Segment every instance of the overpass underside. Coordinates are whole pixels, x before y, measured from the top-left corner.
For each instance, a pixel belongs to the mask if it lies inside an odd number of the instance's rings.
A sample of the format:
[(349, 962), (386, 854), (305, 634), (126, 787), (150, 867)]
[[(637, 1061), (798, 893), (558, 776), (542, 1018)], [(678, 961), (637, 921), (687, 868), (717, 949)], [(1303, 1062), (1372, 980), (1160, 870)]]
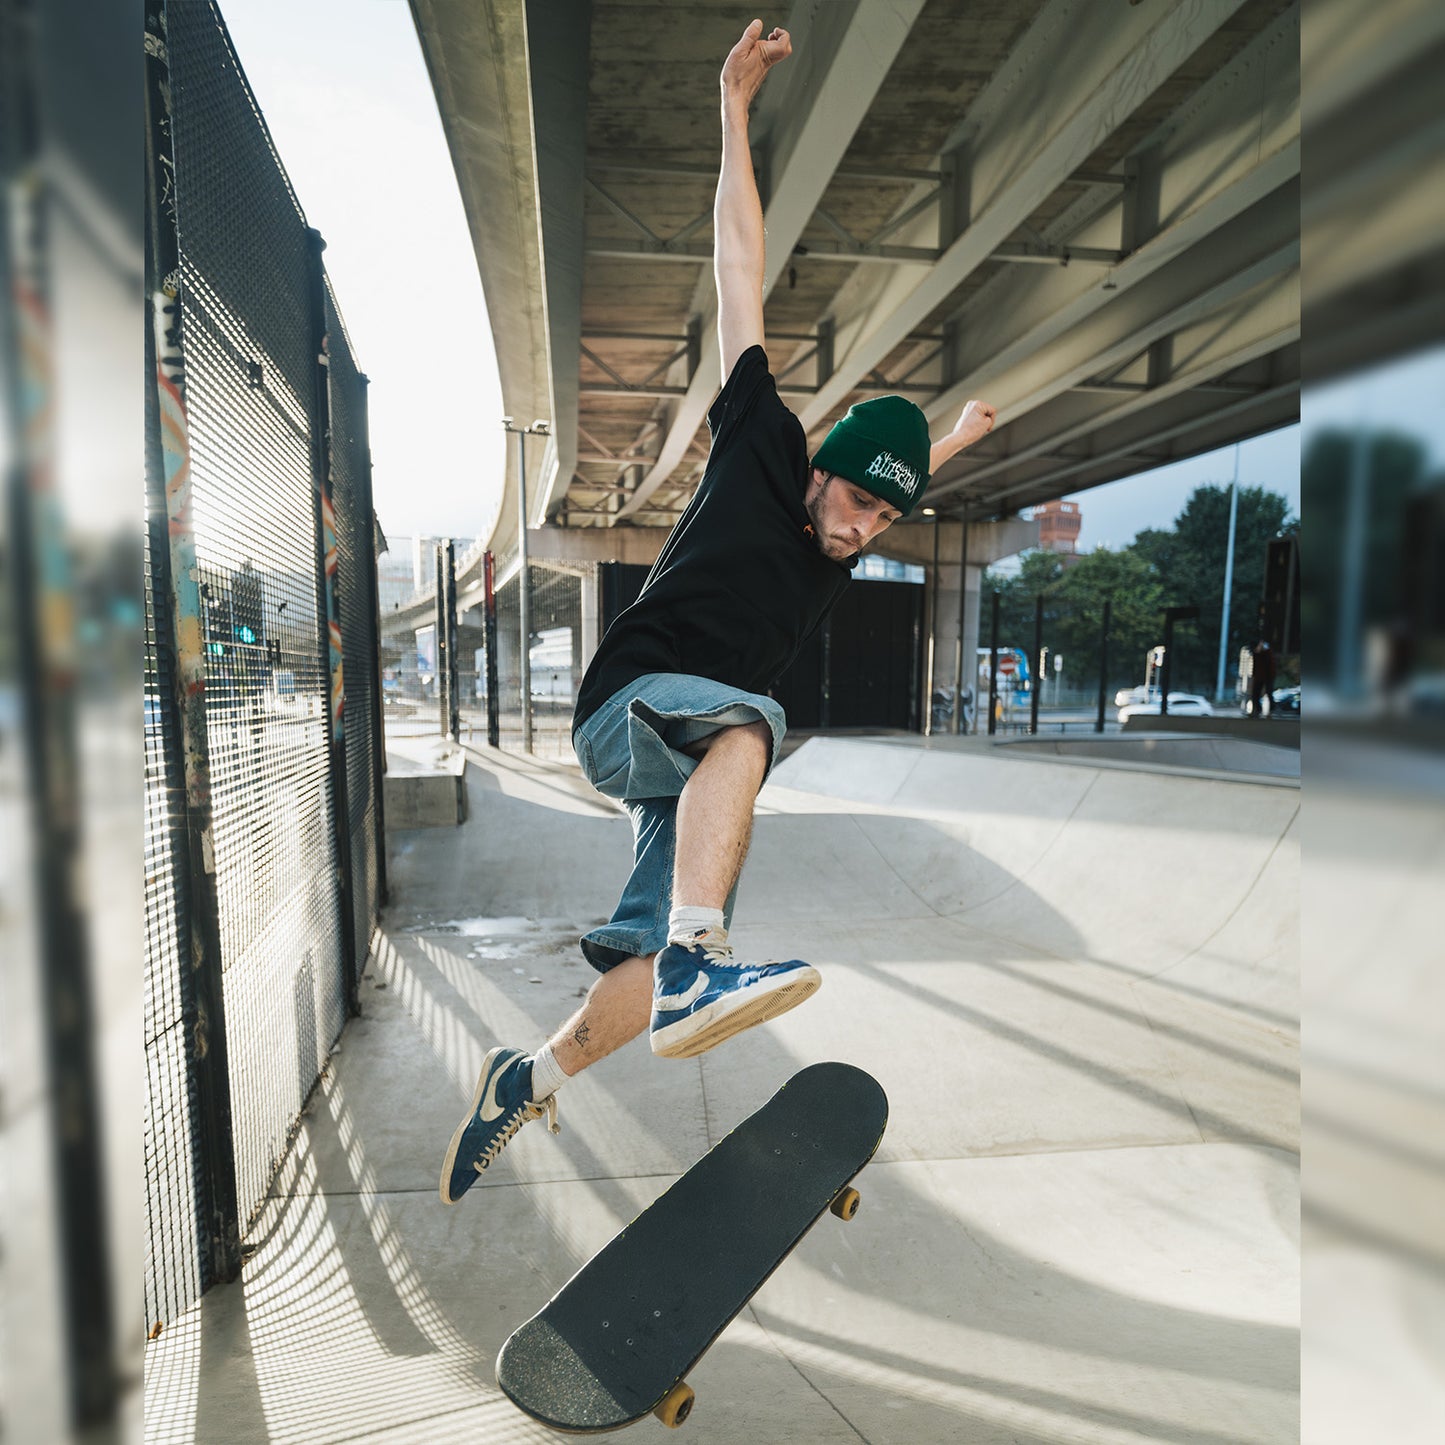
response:
[[(800, 0), (775, 20), (791, 29), (795, 54), (767, 80), (750, 129), (768, 234), (765, 320), (773, 374), (815, 443), (853, 400), (894, 390), (914, 398), (940, 437), (971, 395), (1000, 407), (995, 433), (941, 470), (929, 498), (947, 518), (989, 519), (1290, 423), (1298, 399), (1299, 5), (1269, 0), (1103, 6), (1079, 0)], [(691, 495), (706, 456), (705, 410), (720, 384), (713, 297), (711, 204), (719, 156), (717, 70), (753, 12), (726, 1), (657, 6), (574, 0), (412, 0), (477, 250), (510, 415), (551, 421), (551, 441), (528, 448), (528, 522), (570, 528), (667, 527)], [(517, 532), (514, 476), (492, 542), (503, 555)]]

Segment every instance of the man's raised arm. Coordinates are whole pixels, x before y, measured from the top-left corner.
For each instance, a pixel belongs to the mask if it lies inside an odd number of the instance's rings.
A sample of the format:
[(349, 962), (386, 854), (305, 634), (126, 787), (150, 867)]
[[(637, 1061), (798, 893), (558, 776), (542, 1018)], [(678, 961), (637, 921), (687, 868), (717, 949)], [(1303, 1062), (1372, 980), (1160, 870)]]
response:
[(991, 431), (996, 419), (996, 407), (977, 398), (968, 401), (955, 426), (949, 434), (930, 448), (930, 475), (936, 473), (941, 466), (959, 452), (972, 445)]
[(724, 384), (737, 360), (750, 346), (763, 343), (763, 288), (765, 249), (763, 214), (754, 176), (748, 140), (748, 111), (769, 69), (792, 52), (788, 33), (777, 27), (764, 39), (761, 20), (752, 21), (728, 56), (721, 71), (722, 158), (714, 208), (714, 265), (718, 304), (718, 335)]

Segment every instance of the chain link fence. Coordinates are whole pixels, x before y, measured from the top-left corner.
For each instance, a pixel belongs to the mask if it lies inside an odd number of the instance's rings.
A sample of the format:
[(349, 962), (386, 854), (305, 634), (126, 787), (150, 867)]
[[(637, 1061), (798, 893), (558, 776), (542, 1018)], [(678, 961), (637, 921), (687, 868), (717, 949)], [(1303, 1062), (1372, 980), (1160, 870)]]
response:
[[(274, 149), (216, 6), (207, 0), (164, 7), (165, 30), (148, 34), (148, 59), (169, 70), (152, 88), (150, 218), (178, 247), (173, 266), (151, 284), (175, 299), (158, 358), (147, 472), (146, 679), (146, 1321), (168, 1321), (239, 1264), (239, 1240), (264, 1199), (310, 1092), (345, 1022), (384, 889), (374, 529), (366, 432), (366, 390), (304, 215)], [(172, 567), (184, 547), (194, 546), (194, 567)], [(215, 989), (204, 1007), (196, 990)]]

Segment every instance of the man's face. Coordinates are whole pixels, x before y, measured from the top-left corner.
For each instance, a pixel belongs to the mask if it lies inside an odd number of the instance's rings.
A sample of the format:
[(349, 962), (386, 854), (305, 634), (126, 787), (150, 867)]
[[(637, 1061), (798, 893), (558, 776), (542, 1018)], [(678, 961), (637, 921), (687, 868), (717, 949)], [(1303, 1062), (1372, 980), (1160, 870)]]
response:
[(816, 545), (824, 555), (835, 561), (846, 561), (859, 552), (903, 515), (898, 509), (845, 478), (813, 468), (805, 497), (805, 506), (811, 522)]

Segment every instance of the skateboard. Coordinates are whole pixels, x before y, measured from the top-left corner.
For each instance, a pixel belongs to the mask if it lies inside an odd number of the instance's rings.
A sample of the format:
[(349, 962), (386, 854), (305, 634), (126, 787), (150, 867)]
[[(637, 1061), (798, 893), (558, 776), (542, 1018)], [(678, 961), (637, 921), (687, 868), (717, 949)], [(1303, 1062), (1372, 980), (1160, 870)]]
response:
[(850, 1183), (872, 1157), (886, 1127), (888, 1108), (883, 1088), (864, 1071), (839, 1062), (806, 1067), (716, 1145), (576, 1273), (544, 1307), (505, 1341), (496, 1364), (497, 1383), (519, 1409), (553, 1430), (593, 1434), (629, 1425), (654, 1412), (668, 1427), (680, 1426), (691, 1411), (694, 1395), (684, 1378), (827, 1209), (846, 1221), (853, 1217), (861, 1198)]

